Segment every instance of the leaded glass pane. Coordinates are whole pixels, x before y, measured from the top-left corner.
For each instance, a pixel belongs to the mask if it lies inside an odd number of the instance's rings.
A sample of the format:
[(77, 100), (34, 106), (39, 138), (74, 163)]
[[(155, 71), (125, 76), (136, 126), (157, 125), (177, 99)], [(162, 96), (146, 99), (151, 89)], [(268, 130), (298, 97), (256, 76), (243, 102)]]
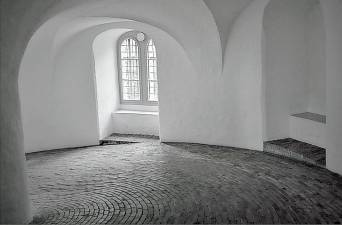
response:
[(158, 101), (158, 91), (157, 72), (157, 62), (156, 49), (154, 44), (152, 40), (150, 40), (147, 49), (147, 62), (148, 82), (148, 101)]
[(139, 48), (135, 40), (129, 38), (123, 41), (121, 45), (121, 76), (122, 96), (123, 100), (133, 101), (131, 100), (137, 101), (141, 100), (141, 96), (140, 77), (139, 70), (140, 72), (139, 63)]

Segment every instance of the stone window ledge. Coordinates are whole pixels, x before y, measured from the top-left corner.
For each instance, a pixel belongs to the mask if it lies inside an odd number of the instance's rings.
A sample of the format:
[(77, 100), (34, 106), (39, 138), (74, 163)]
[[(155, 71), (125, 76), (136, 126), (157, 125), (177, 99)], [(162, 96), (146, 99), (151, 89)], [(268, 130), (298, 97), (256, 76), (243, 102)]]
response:
[(326, 124), (326, 117), (327, 116), (318, 114), (316, 113), (307, 112), (303, 113), (295, 114), (291, 115), (291, 116), (304, 119), (310, 120), (321, 123)]
[(148, 111), (144, 111), (130, 110), (119, 110), (115, 112), (114, 111), (113, 116), (115, 116), (119, 114), (124, 114), (139, 115), (147, 115), (158, 116), (159, 114), (159, 112)]

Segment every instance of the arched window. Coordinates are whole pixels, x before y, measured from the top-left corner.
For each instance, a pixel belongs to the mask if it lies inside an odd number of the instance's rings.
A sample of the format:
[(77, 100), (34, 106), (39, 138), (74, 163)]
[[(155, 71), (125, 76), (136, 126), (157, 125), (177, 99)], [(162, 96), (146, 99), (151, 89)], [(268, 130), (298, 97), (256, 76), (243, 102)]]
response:
[(157, 68), (157, 55), (156, 48), (152, 39), (148, 38), (143, 33), (143, 39), (137, 39), (137, 34), (142, 34), (141, 32), (135, 31), (124, 34), (119, 40), (119, 63), (120, 67), (119, 74), (119, 78), (121, 102), (123, 104), (138, 105), (156, 105), (158, 102), (158, 91)]
[(136, 41), (130, 38), (123, 40), (121, 47), (121, 84), (122, 100), (127, 101), (137, 101), (141, 100), (140, 74), (140, 66), (139, 47)]
[(155, 46), (152, 40), (153, 39), (151, 39), (148, 44), (147, 49), (147, 66), (148, 86), (148, 100), (151, 101), (158, 101), (158, 91), (157, 72), (157, 58)]

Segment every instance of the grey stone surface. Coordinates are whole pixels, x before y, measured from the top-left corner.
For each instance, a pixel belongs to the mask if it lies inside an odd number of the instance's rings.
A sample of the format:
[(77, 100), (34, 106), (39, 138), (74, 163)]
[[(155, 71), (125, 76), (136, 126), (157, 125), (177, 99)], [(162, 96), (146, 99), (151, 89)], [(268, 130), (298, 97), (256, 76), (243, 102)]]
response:
[(292, 115), (292, 116), (306, 119), (321, 123), (326, 123), (326, 116), (324, 115), (322, 115), (314, 113), (308, 112), (304, 112), (306, 113), (301, 113)]
[(152, 142), (156, 142), (158, 143), (160, 141), (158, 136), (149, 135), (145, 135), (127, 134), (123, 134), (113, 133), (111, 136), (107, 137), (100, 141), (100, 145), (107, 145), (124, 144), (135, 143)]
[(267, 152), (291, 158), (309, 163), (325, 167), (326, 165), (326, 150), (317, 146), (316, 146), (296, 140), (289, 138), (285, 138), (287, 139), (283, 139), (265, 142), (264, 145), (264, 151)]
[(131, 223), (295, 223), (342, 223), (342, 177), (334, 174), (323, 168), (312, 166), (295, 161), (277, 157), (259, 152), (224, 147), (193, 144), (164, 144), (150, 142), (133, 144), (104, 146), (28, 154), (27, 159), (30, 181), (30, 196), (33, 202), (36, 223), (62, 224)]

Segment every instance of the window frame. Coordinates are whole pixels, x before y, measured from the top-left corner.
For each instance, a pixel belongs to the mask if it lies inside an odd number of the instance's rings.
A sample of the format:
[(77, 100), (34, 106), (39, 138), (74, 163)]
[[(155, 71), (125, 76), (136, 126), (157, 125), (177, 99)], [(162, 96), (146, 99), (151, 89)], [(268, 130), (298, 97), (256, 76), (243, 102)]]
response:
[[(117, 42), (117, 59), (119, 90), (120, 104), (127, 105), (136, 105), (157, 106), (159, 103), (159, 90), (158, 67), (158, 62), (156, 58), (157, 65), (157, 72), (158, 94), (158, 101), (148, 101), (148, 70), (147, 65), (148, 59), (148, 43), (152, 40), (155, 46), (155, 42), (149, 37), (145, 34), (145, 41), (138, 41), (136, 37), (138, 33), (142, 33), (138, 31), (129, 31), (120, 37)], [(122, 79), (121, 46), (123, 42), (128, 39), (132, 39), (136, 42), (138, 46), (139, 56), (139, 70), (140, 92), (140, 100), (124, 100), (123, 97)], [(157, 49), (156, 51), (156, 57), (158, 59)]]
[[(158, 102), (159, 100), (159, 91), (158, 74), (158, 61), (156, 47), (153, 40), (151, 38), (146, 41), (146, 63), (145, 61), (146, 67), (146, 76), (147, 94), (147, 100), (150, 102)], [(149, 88), (150, 83), (150, 79), (149, 78), (150, 74), (149, 61), (151, 60), (155, 61), (155, 72), (156, 78), (155, 82), (157, 83), (157, 101), (153, 101), (149, 100), (150, 90), (150, 86)], [(150, 58), (149, 55), (149, 44), (152, 43), (154, 47), (155, 52), (155, 56), (154, 58)]]

